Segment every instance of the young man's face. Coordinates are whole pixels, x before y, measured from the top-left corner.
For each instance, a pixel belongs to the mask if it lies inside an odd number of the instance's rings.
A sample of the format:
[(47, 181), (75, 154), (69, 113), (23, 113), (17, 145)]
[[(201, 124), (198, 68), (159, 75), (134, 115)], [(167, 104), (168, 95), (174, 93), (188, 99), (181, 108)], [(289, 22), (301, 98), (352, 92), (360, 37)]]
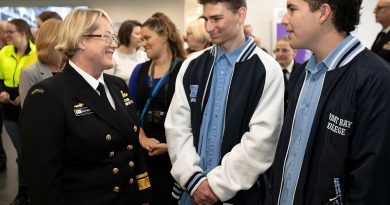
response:
[(205, 20), (205, 26), (206, 32), (208, 32), (210, 36), (212, 43), (220, 45), (228, 44), (229, 41), (238, 38), (243, 35), (243, 30), (242, 26), (245, 19), (246, 13), (246, 8), (243, 7), (236, 12), (232, 12), (232, 11), (228, 9), (225, 3), (219, 3), (215, 4), (208, 4), (204, 5), (203, 12), (203, 16), (202, 16)]
[(320, 30), (321, 23), (319, 22), (319, 18), (320, 12), (318, 11), (311, 12), (309, 6), (307, 2), (303, 0), (287, 0), (287, 11), (284, 16), (282, 20), (282, 24), (286, 25), (286, 29), (289, 33), (288, 38), (289, 36), (291, 47), (296, 48), (310, 48), (316, 41), (321, 35)]

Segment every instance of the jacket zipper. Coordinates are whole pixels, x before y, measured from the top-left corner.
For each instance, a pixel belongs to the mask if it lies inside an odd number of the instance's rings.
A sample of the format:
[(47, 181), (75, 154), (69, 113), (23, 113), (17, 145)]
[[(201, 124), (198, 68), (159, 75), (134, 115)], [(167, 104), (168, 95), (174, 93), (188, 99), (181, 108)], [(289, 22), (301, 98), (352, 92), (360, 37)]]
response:
[[(293, 129), (293, 127), (295, 123), (295, 117), (297, 110), (295, 109), (293, 118), (292, 127), (290, 131), (290, 135), (289, 142), (286, 154), (284, 160), (283, 167), (282, 178), (279, 191), (278, 200), (277, 205), (280, 205), (280, 201), (281, 193), (283, 186), (284, 182), (284, 178), (285, 166), (287, 158), (290, 148), (291, 141), (291, 137)], [(299, 97), (300, 95), (301, 97), (302, 89), (306, 83), (307, 71), (306, 72), (305, 77), (305, 81), (301, 89)], [(292, 202), (294, 202), (295, 191), (296, 191), (294, 188), (294, 193), (293, 197)], [(297, 102), (298, 104), (299, 100), (299, 98)], [(298, 179), (299, 181), (299, 178)]]

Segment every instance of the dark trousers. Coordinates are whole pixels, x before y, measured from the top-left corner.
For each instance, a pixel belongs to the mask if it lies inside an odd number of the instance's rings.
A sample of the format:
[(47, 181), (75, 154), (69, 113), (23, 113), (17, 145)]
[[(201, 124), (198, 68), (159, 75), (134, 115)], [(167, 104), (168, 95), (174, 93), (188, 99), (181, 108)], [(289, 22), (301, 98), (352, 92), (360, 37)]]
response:
[(2, 109), (0, 105), (0, 169), (3, 166), (5, 166), (6, 160), (6, 154), (4, 149), (3, 146), (1, 134), (2, 134), (3, 118)]

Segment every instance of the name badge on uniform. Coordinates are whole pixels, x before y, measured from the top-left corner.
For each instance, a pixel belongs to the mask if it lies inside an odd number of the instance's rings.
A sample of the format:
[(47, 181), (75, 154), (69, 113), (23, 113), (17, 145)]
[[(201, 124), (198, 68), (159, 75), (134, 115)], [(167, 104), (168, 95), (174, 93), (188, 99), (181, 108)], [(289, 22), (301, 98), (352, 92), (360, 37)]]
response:
[(75, 105), (74, 106), (74, 112), (76, 117), (82, 116), (84, 115), (91, 114), (93, 113), (91, 109), (87, 107), (85, 107), (83, 103), (79, 103)]
[(190, 102), (196, 102), (196, 98), (198, 90), (198, 85), (190, 85), (190, 91), (191, 89), (190, 96)]

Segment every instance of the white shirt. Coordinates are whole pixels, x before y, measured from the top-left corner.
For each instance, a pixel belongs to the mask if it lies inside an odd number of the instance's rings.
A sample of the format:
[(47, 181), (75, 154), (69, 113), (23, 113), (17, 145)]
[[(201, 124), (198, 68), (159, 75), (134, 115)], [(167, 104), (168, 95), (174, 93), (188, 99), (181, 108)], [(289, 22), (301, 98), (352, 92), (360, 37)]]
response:
[(104, 71), (105, 73), (109, 74), (114, 75), (123, 79), (126, 83), (128, 86), (130, 77), (136, 65), (144, 62), (148, 60), (147, 56), (145, 52), (141, 50), (137, 50), (136, 53), (132, 54), (125, 54), (120, 52), (119, 50), (115, 50), (113, 54), (113, 60), (114, 66), (112, 69)]
[(287, 74), (286, 72), (285, 75), (288, 81), (290, 77), (293, 69), (294, 61), (293, 59), (290, 64), (286, 67), (282, 67), (283, 70), (287, 70)]
[(97, 89), (99, 83), (102, 83), (104, 86), (109, 102), (114, 110), (115, 110), (115, 104), (111, 94), (107, 86), (104, 81), (103, 73), (100, 75), (98, 79), (96, 79), (87, 73), (76, 65), (70, 60), (69, 59), (69, 64), (74, 68), (76, 72), (80, 74), (95, 91), (100, 95), (100, 93)]

